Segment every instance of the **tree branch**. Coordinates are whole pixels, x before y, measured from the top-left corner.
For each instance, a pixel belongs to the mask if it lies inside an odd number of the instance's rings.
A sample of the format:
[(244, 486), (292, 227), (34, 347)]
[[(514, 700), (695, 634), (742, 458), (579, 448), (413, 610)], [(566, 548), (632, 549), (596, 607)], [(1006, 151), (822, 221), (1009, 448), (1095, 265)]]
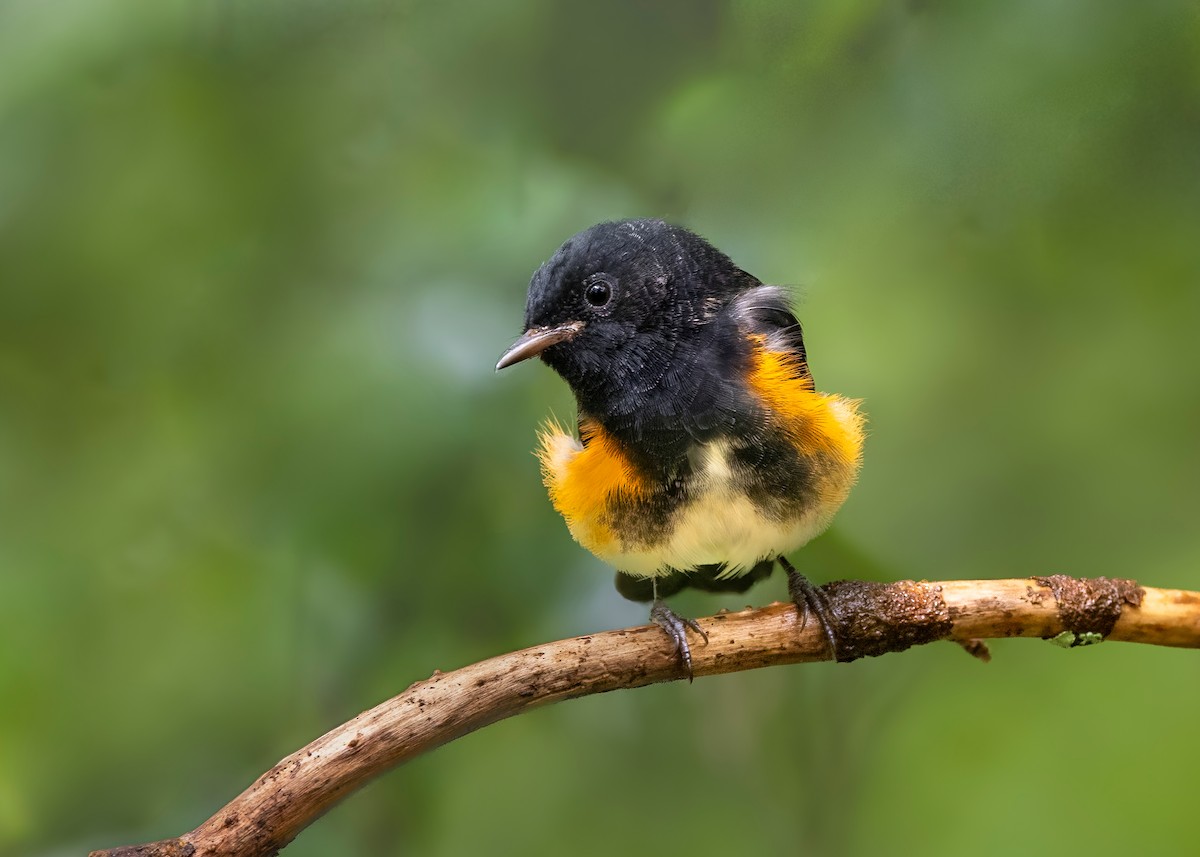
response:
[[(176, 839), (92, 852), (92, 857), (176, 857), (273, 855), (339, 800), (390, 768), (479, 728), (536, 707), (571, 698), (684, 678), (666, 636), (654, 625), (571, 638), (496, 657), (445, 674), (437, 672), (286, 757), (197, 829)], [(938, 640), (955, 640), (973, 654), (986, 656), (983, 638), (1040, 637), (1067, 646), (1084, 645), (1105, 639), (1200, 649), (1200, 592), (1142, 588), (1132, 581), (1055, 576), (1029, 579), (880, 583), (841, 581), (825, 585), (842, 661), (887, 653)], [(815, 621), (805, 623), (790, 603), (699, 619), (710, 640), (706, 646), (697, 639), (692, 647), (696, 677), (785, 664), (830, 660), (825, 635)]]

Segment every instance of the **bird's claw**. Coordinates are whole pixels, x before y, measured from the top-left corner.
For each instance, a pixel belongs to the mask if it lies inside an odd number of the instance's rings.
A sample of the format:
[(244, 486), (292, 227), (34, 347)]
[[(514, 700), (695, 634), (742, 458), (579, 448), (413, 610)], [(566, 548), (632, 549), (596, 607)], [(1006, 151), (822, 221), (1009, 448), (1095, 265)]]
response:
[(673, 611), (662, 600), (654, 600), (650, 614), (651, 620), (666, 632), (680, 658), (685, 673), (690, 683), (694, 678), (693, 667), (690, 646), (687, 640), (687, 629), (691, 629), (702, 638), (707, 646), (708, 636), (694, 619), (680, 616)]
[(798, 572), (786, 558), (779, 556), (778, 561), (787, 573), (789, 595), (800, 611), (801, 629), (806, 626), (810, 613), (817, 617), (829, 645), (830, 654), (834, 660), (838, 660), (839, 648), (832, 621), (832, 612), (828, 599), (823, 591), (816, 587), (803, 575)]

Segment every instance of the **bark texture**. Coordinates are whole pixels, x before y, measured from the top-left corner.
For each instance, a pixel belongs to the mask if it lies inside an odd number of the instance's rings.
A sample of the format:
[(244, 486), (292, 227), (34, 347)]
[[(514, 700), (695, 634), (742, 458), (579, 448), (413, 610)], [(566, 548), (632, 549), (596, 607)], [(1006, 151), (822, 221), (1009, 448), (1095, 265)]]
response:
[[(437, 672), (284, 758), (201, 826), (179, 838), (92, 852), (91, 857), (246, 857), (275, 854), (330, 807), (374, 777), (415, 756), (496, 721), (560, 700), (686, 678), (663, 632), (653, 625), (566, 639), (499, 656), (447, 673)], [(829, 603), (841, 661), (876, 656), (939, 640), (957, 641), (975, 656), (987, 660), (986, 638), (1039, 637), (1070, 647), (1111, 640), (1200, 649), (1200, 592), (1144, 588), (1129, 580), (1053, 576), (1026, 579), (887, 583), (840, 581), (822, 586)], [(691, 640), (695, 677), (831, 658), (825, 634), (816, 621), (805, 621), (789, 603), (698, 619), (710, 641)]]

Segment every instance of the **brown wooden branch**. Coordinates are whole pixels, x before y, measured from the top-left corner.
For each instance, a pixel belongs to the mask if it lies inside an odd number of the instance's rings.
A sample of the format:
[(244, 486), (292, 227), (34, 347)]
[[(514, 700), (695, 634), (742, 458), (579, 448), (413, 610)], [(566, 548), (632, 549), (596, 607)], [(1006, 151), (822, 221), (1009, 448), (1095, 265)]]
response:
[[(479, 728), (536, 707), (571, 698), (684, 678), (665, 635), (653, 625), (566, 639), (493, 658), (417, 682), (397, 696), (357, 716), (279, 762), (200, 827), (176, 839), (93, 852), (91, 857), (198, 857), (270, 855), (287, 845), (300, 831), (344, 797), (384, 771)], [(985, 654), (984, 638), (1039, 637), (1067, 646), (1088, 644), (1103, 639), (1200, 649), (1200, 592), (1144, 588), (1129, 580), (1083, 579), (1058, 575), (1032, 579), (879, 583), (840, 581), (822, 587), (829, 601), (842, 661), (882, 654), (937, 640), (956, 640), (974, 654)], [(698, 620), (710, 642), (692, 644), (696, 677), (771, 666), (830, 659), (825, 635), (815, 621), (805, 623), (791, 604), (777, 604)]]

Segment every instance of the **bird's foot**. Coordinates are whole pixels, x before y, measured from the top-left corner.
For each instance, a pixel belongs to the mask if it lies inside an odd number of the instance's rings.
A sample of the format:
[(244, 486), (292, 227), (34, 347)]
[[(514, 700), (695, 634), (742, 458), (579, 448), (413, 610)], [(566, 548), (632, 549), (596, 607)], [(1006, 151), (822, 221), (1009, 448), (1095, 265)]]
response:
[(694, 678), (691, 652), (686, 633), (689, 628), (703, 638), (707, 646), (708, 636), (694, 619), (679, 616), (660, 599), (654, 599), (650, 613), (651, 620), (664, 630), (673, 643), (690, 684)]
[(802, 628), (806, 625), (810, 612), (815, 615), (821, 625), (829, 645), (830, 654), (834, 660), (838, 660), (839, 649), (837, 639), (833, 629), (832, 612), (829, 600), (823, 591), (816, 587), (783, 556), (779, 556), (778, 561), (787, 574), (789, 595), (801, 613)]

